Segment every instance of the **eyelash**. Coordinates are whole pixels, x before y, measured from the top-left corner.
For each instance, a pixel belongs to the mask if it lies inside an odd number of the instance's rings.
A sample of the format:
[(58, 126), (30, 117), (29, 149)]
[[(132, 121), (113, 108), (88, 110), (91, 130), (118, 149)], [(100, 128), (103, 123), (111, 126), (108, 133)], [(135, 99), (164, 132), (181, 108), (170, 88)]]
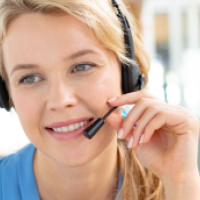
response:
[[(27, 84), (34, 84), (32, 83), (26, 83), (23, 81), (27, 78), (32, 77), (38, 77), (36, 74), (30, 73), (24, 76), (19, 80), (19, 84), (24, 84), (22, 83)], [(97, 66), (95, 64), (87, 63), (82, 63), (75, 65), (73, 69), (76, 69), (74, 68), (80, 65), (89, 65), (90, 67), (89, 68)], [(83, 72), (89, 70), (87, 69), (82, 71), (75, 70), (77, 71), (73, 71), (73, 73), (76, 72)]]

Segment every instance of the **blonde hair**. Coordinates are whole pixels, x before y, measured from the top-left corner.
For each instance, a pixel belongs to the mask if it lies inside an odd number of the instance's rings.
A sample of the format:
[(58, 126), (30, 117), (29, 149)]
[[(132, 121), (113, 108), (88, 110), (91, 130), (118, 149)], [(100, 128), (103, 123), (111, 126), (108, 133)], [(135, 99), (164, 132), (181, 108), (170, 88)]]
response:
[[(6, 36), (6, 30), (10, 22), (22, 14), (35, 13), (40, 13), (47, 14), (63, 12), (73, 16), (87, 25), (93, 32), (102, 45), (104, 47), (111, 50), (116, 53), (117, 57), (121, 63), (133, 63), (134, 61), (126, 57), (126, 52), (124, 42), (124, 35), (121, 23), (116, 15), (116, 11), (113, 7), (110, 0), (5, 0), (0, 3), (0, 74), (5, 82), (9, 92), (9, 85), (3, 61), (3, 51), (2, 46), (4, 39)], [(119, 200), (123, 194), (123, 200), (160, 200), (164, 199), (162, 192), (162, 183), (158, 178), (142, 166), (138, 159), (134, 150), (129, 150), (125, 141), (118, 141), (118, 155), (119, 163), (123, 179), (123, 184), (118, 196)], [(130, 24), (134, 41), (135, 55), (136, 60), (139, 65), (140, 70), (142, 74), (145, 74), (147, 83), (148, 77), (148, 73), (150, 62), (148, 55), (140, 41), (137, 37), (138, 33), (132, 16), (128, 11), (122, 0), (118, 0), (118, 2), (122, 11), (126, 16)], [(10, 98), (10, 107), (12, 102)]]

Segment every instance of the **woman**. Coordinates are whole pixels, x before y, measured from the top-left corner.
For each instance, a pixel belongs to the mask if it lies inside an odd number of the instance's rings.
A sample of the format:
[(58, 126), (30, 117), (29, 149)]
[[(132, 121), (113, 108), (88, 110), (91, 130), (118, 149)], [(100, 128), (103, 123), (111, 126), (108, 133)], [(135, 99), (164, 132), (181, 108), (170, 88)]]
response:
[[(125, 47), (123, 37), (123, 31), (110, 0), (72, 0), (6, 0), (1, 3), (1, 75), (5, 82), (10, 96), (10, 106), (15, 108), (25, 133), (32, 143), (15, 154), (1, 159), (1, 200), (14, 199), (55, 200), (102, 199), (109, 200), (113, 199), (142, 200), (153, 199), (172, 200), (199, 199), (200, 194), (199, 189), (200, 185), (199, 174), (197, 166), (197, 152), (199, 128), (199, 121), (184, 109), (166, 104), (144, 90), (123, 95), (121, 88), (121, 62), (131, 62), (125, 55)], [(127, 115), (124, 120), (121, 116), (121, 107), (117, 108), (106, 120), (105, 124), (98, 132), (92, 140), (88, 140), (82, 133), (94, 120), (103, 115), (113, 107), (127, 104), (135, 104), (134, 108)], [(149, 60), (147, 55), (136, 37), (136, 32), (131, 17), (122, 1), (119, 1), (120, 6), (131, 24), (135, 47), (135, 55), (141, 72), (147, 76)], [(139, 121), (138, 125), (133, 130), (133, 125)]]

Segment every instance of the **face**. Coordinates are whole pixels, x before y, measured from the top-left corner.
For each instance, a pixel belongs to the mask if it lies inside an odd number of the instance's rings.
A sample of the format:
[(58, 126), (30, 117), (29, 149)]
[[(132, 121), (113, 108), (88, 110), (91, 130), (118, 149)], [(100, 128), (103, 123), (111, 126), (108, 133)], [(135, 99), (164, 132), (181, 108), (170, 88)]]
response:
[[(107, 122), (90, 141), (83, 134), (63, 140), (55, 139), (49, 126), (58, 122), (69, 122), (67, 126), (71, 123), (81, 119), (93, 119), (93, 121), (102, 116), (111, 109), (105, 101), (121, 94), (121, 68), (116, 56), (113, 52), (100, 46), (100, 44), (92, 33), (85, 24), (68, 15), (55, 15), (25, 14), (16, 19), (9, 25), (7, 35), (3, 44), (4, 62), (10, 86), (11, 97), (22, 126), (27, 136), (40, 152), (57, 162), (71, 166), (84, 164), (92, 160), (104, 151), (113, 141), (117, 142), (116, 136), (116, 132)], [(121, 109), (114, 111), (120, 115)]]

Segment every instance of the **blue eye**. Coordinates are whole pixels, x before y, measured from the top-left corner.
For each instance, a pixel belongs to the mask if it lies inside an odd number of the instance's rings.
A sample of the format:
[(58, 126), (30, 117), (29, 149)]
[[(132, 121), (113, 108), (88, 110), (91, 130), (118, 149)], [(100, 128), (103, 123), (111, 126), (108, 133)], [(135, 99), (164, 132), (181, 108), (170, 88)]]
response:
[(79, 64), (75, 66), (73, 71), (75, 72), (78, 71), (84, 71), (92, 67), (92, 66), (96, 66), (94, 64), (90, 64), (86, 63), (88, 64)]
[(41, 79), (37, 76), (30, 74), (28, 75), (27, 75), (23, 77), (19, 80), (19, 83), (31, 84), (40, 80)]
[[(41, 80), (41, 78), (34, 74), (30, 74), (23, 76), (19, 81), (20, 84), (32, 84)], [(94, 64), (84, 63), (86, 64), (78, 64), (74, 67), (73, 72), (80, 72), (85, 71), (94, 66), (97, 66)]]

